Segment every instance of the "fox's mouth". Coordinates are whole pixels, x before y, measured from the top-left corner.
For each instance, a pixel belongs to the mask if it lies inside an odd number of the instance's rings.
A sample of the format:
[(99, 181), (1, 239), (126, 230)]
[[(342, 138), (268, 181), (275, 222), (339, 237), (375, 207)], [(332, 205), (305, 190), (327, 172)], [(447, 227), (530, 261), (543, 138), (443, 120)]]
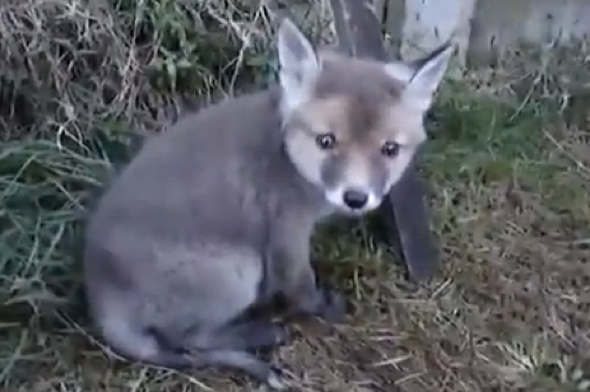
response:
[(352, 218), (360, 218), (373, 211), (377, 209), (377, 207), (368, 207), (357, 209), (353, 209), (345, 206), (339, 205), (334, 207), (336, 207), (336, 212), (344, 216)]

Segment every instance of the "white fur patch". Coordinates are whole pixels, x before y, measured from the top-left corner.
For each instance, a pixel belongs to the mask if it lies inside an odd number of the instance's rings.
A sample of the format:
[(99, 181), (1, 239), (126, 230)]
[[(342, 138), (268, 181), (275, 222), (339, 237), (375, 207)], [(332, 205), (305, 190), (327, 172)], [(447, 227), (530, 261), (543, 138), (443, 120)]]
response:
[(381, 202), (382, 198), (374, 194), (370, 189), (359, 188), (366, 192), (369, 198), (366, 205), (363, 208), (354, 210), (350, 208), (345, 204), (344, 199), (344, 193), (346, 189), (343, 187), (338, 187), (338, 188), (325, 191), (325, 196), (328, 202), (339, 210), (341, 211), (345, 211), (348, 213), (356, 215), (361, 215), (373, 210), (379, 206)]

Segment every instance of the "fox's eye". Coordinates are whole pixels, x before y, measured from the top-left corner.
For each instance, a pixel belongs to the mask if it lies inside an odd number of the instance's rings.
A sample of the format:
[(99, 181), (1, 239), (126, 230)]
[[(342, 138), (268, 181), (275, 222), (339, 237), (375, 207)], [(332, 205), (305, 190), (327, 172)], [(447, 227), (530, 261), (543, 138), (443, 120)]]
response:
[(386, 156), (387, 157), (394, 157), (398, 154), (400, 146), (398, 143), (391, 141), (387, 141), (382, 145), (381, 150), (382, 155)]
[(329, 133), (325, 134), (317, 135), (316, 139), (316, 143), (318, 147), (324, 150), (332, 149), (335, 146), (336, 142), (336, 138), (333, 134)]

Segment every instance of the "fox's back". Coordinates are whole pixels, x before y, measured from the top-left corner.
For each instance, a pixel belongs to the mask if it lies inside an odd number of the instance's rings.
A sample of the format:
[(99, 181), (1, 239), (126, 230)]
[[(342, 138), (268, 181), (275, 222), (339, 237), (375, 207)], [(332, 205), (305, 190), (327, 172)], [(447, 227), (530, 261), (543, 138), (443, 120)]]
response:
[[(268, 170), (283, 170), (276, 161), (281, 152), (279, 116), (273, 113), (274, 92), (262, 92), (257, 94), (231, 99), (183, 118), (167, 130), (149, 140), (102, 197), (87, 227), (84, 260), (84, 273), (92, 311), (96, 320), (107, 320), (107, 314), (114, 315), (114, 303), (130, 315), (125, 317), (151, 318), (152, 307), (183, 307), (187, 298), (208, 298), (214, 290), (224, 307), (208, 309), (206, 300), (198, 305), (211, 321), (254, 301), (262, 275), (262, 261), (259, 253), (266, 237), (267, 187), (274, 186), (268, 177)], [(232, 289), (219, 291), (220, 286)]]
[(260, 223), (251, 221), (261, 219), (257, 206), (263, 202), (262, 198), (269, 183), (262, 172), (269, 169), (279, 170), (275, 157), (281, 153), (280, 118), (275, 108), (276, 99), (272, 90), (227, 100), (181, 119), (168, 130), (148, 140), (136, 157), (122, 172), (104, 196), (93, 219), (94, 228), (101, 231), (107, 229), (103, 226), (124, 227), (130, 224), (147, 236), (170, 237), (186, 237), (188, 231), (195, 236), (212, 235), (219, 229), (227, 239), (251, 236), (253, 227)]

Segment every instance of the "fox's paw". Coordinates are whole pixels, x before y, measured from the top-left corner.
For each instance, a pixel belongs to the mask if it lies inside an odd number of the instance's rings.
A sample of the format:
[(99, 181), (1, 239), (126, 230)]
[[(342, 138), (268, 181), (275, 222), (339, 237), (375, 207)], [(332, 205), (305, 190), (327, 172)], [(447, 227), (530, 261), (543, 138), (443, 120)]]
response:
[(321, 288), (321, 292), (323, 297), (323, 302), (319, 316), (329, 323), (341, 323), (345, 321), (348, 308), (346, 298), (338, 292), (328, 288)]
[(265, 383), (260, 390), (263, 391), (284, 391), (289, 389), (288, 385), (284, 379), (284, 373), (282, 369), (276, 366), (272, 366), (272, 370), (270, 373), (268, 378)]

